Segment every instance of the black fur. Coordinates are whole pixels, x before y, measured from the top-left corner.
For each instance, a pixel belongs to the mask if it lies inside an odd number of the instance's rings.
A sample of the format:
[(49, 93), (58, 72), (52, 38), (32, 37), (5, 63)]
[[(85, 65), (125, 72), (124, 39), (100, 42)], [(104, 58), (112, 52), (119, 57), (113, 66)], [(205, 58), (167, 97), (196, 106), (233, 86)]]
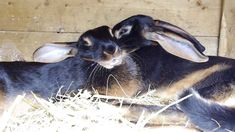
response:
[(14, 97), (19, 94), (26, 93), (34, 92), (34, 93), (39, 95), (44, 98), (48, 98), (55, 95), (62, 86), (62, 93), (68, 89), (71, 83), (70, 91), (74, 90), (74, 92), (82, 87), (86, 83), (85, 78), (87, 78), (86, 72), (84, 72), (86, 64), (87, 65), (91, 62), (86, 62), (77, 57), (74, 58), (70, 58), (58, 63), (50, 64), (45, 64), (33, 62), (0, 62), (0, 71), (1, 75), (0, 80), (2, 86), (1, 87), (6, 95), (7, 100), (12, 98), (10, 97)]
[[(131, 32), (127, 35), (125, 35), (121, 38), (119, 40), (119, 45), (125, 49), (127, 49), (126, 50), (130, 48), (133, 49), (138, 49), (142, 47), (145, 47), (149, 45), (153, 45), (153, 43), (158, 43), (148, 40), (146, 40), (142, 35), (142, 31), (144, 30), (152, 32), (153, 31), (172, 32), (192, 42), (196, 49), (202, 54), (205, 49), (205, 47), (196, 39), (191, 35), (182, 29), (178, 27), (167, 22), (166, 22), (159, 20), (154, 20), (152, 17), (144, 15), (136, 15), (128, 18), (115, 25), (112, 30), (113, 34), (115, 34), (115, 32), (125, 26), (129, 25), (133, 25)], [(170, 25), (175, 28), (177, 28), (181, 31), (178, 32), (174, 32), (176, 31), (167, 27), (166, 24)]]
[[(105, 61), (109, 59), (107, 57), (104, 53), (104, 51), (109, 53), (112, 56), (114, 53), (114, 49), (118, 48), (118, 52), (121, 52), (116, 43), (110, 34), (108, 26), (103, 26), (98, 28), (88, 31), (81, 35), (80, 39), (76, 42), (71, 43), (78, 49), (78, 54), (74, 57), (68, 58), (60, 62), (47, 64), (46, 63), (30, 62), (0, 62), (0, 89), (4, 94), (7, 100), (8, 100), (17, 95), (23, 93), (28, 93), (32, 92), (44, 98), (48, 98), (56, 95), (59, 89), (62, 87), (61, 94), (65, 94), (65, 92), (75, 92), (79, 89), (84, 88), (91, 88), (91, 86), (100, 87), (106, 87), (107, 80), (107, 76), (111, 74), (118, 76), (122, 72), (120, 78), (126, 79), (125, 81), (135, 78), (138, 74), (136, 72), (135, 65), (133, 65), (131, 60), (124, 64), (119, 66), (117, 66), (112, 69), (106, 69), (102, 67), (97, 64), (101, 61)], [(93, 45), (91, 46), (86, 46), (86, 42), (82, 41), (84, 37), (88, 37), (92, 41)], [(96, 75), (99, 75), (98, 79)]]
[[(201, 78), (203, 80), (193, 85), (194, 89), (198, 91), (203, 97), (213, 100), (217, 100), (222, 99), (231, 94), (235, 89), (230, 85), (235, 85), (235, 60), (226, 58), (213, 56), (209, 56), (209, 61), (204, 63), (197, 63), (182, 59), (171, 54), (167, 52), (159, 45), (155, 46), (150, 46), (155, 44), (156, 42), (151, 41), (144, 38), (141, 33), (148, 28), (149, 31), (154, 30), (169, 30), (162, 26), (155, 26), (154, 21), (150, 16), (137, 15), (126, 19), (113, 27), (113, 33), (122, 28), (123, 26), (132, 25), (132, 29), (130, 33), (126, 35), (119, 39), (118, 44), (120, 44), (122, 49), (125, 50), (126, 46), (128, 51), (132, 51), (135, 49), (140, 49), (136, 51), (129, 54), (133, 55), (132, 56), (140, 66), (141, 70), (141, 74), (143, 75), (143, 79), (147, 84), (151, 84), (152, 88), (156, 89), (160, 87), (163, 87), (167, 89), (169, 85), (177, 82), (184, 78), (188, 75), (194, 72), (205, 69), (218, 64), (228, 66), (228, 68), (224, 70), (216, 72), (205, 78)], [(192, 42), (199, 52), (203, 53), (204, 48), (194, 37), (189, 34), (184, 34), (180, 33), (177, 35), (181, 35), (186, 39)], [(229, 125), (231, 120), (227, 120), (221, 125)], [(195, 113), (189, 111), (191, 110), (188, 106), (187, 109), (188, 113), (195, 114)], [(193, 120), (193, 123), (197, 124), (201, 120)], [(220, 114), (225, 114), (224, 116), (226, 117), (226, 110), (231, 108), (225, 108), (225, 112)], [(218, 108), (222, 108), (220, 110), (224, 108), (218, 105), (214, 105)], [(203, 114), (209, 119), (211, 115)], [(202, 126), (198, 126), (202, 129), (207, 129)], [(200, 104), (203, 106), (204, 104)]]
[(230, 131), (235, 131), (235, 109), (224, 106), (222, 106), (216, 103), (206, 101), (206, 100), (202, 98), (194, 92), (191, 91), (193, 90), (187, 90), (180, 95), (180, 98), (189, 95), (189, 94), (193, 94), (193, 96), (192, 96), (178, 104), (179, 107), (188, 117), (195, 125), (204, 131), (227, 132)]
[[(164, 49), (159, 46), (147, 46), (149, 47), (144, 47), (132, 53), (131, 54), (131, 55), (136, 62), (136, 63), (140, 65), (141, 73), (143, 77), (143, 80), (155, 88), (160, 87), (168, 87), (170, 83), (173, 83), (177, 82), (193, 72), (205, 69), (217, 64), (229, 65), (234, 68), (235, 65), (235, 61), (232, 59), (230, 59), (222, 57), (217, 57), (211, 56), (209, 57), (210, 61), (203, 63), (197, 63), (182, 59), (166, 52)], [(205, 88), (208, 87), (213, 86), (218, 83), (222, 83), (224, 87), (225, 86), (229, 84), (235, 84), (235, 69), (233, 68), (230, 68), (225, 71), (217, 73), (215, 73), (212, 75), (206, 78), (201, 82), (195, 85), (194, 87), (199, 90), (202, 94), (209, 90), (209, 89)], [(210, 95), (206, 94), (203, 96), (206, 97)], [(213, 89), (211, 90), (215, 90), (217, 89)]]

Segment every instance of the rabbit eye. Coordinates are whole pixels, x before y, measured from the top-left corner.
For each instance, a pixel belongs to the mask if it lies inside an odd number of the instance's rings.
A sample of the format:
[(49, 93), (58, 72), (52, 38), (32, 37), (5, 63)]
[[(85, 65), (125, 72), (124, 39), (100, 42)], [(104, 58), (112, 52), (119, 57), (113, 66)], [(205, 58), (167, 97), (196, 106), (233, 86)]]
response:
[(87, 41), (83, 41), (83, 45), (86, 46), (91, 46)]
[(86, 41), (82, 40), (79, 46), (79, 48), (86, 51), (91, 49), (92, 47), (92, 45)]
[(125, 29), (121, 29), (121, 32), (120, 30), (119, 35), (121, 35), (125, 34), (128, 30), (124, 28)]
[(132, 26), (127, 26), (125, 27), (120, 29), (119, 32), (117, 32), (116, 36), (115, 34), (116, 38), (120, 39), (118, 38), (120, 38), (124, 35), (126, 35), (130, 33), (132, 28)]
[(87, 38), (83, 38), (83, 42), (81, 43), (85, 46), (89, 46), (88, 47), (92, 46), (92, 43), (90, 39), (86, 37)]

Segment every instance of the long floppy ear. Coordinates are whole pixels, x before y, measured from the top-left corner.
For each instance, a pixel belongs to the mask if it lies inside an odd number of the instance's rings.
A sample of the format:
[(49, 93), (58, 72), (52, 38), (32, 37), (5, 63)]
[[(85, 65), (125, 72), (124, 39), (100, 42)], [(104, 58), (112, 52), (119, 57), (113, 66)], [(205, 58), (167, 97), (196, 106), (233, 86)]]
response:
[(77, 50), (76, 45), (75, 47), (76, 42), (66, 42), (64, 43), (47, 43), (38, 48), (33, 54), (33, 59), (35, 62), (50, 63), (58, 62), (63, 60), (69, 57), (72, 57), (76, 55), (77, 54)]
[(155, 22), (155, 26), (158, 27), (159, 27), (170, 32), (172, 32), (190, 41), (194, 45), (196, 49), (200, 51), (200, 53), (203, 53), (205, 50), (205, 48), (196, 38), (186, 31), (179, 27), (167, 22), (159, 20), (154, 20)]
[(206, 56), (203, 54), (204, 48), (196, 39), (189, 34), (183, 30), (171, 24), (166, 23), (162, 24), (157, 23), (156, 26), (151, 29), (148, 29), (151, 31), (144, 31), (143, 34), (146, 39), (157, 42), (168, 52), (181, 58), (183, 58), (191, 61), (200, 63), (201, 62), (206, 62), (209, 60), (208, 56)]

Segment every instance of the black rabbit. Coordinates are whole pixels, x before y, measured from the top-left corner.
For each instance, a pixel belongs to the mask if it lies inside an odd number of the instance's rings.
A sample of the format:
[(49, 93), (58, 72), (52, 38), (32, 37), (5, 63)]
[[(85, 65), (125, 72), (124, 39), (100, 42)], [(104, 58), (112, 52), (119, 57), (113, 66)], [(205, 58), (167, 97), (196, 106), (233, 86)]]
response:
[[(164, 98), (177, 99), (177, 96), (185, 90), (192, 88), (199, 93), (202, 97), (230, 106), (235, 106), (234, 100), (235, 98), (235, 60), (227, 58), (214, 56), (206, 56), (202, 53), (205, 49), (194, 37), (182, 29), (169, 23), (159, 20), (154, 20), (151, 17), (143, 15), (137, 15), (126, 19), (114, 26), (112, 32), (118, 40), (118, 43), (122, 49), (130, 52), (133, 57), (137, 56), (137, 62), (142, 65), (141, 67), (141, 71), (144, 81), (151, 84), (153, 88), (157, 90), (156, 94)], [(217, 123), (221, 125), (219, 131), (234, 130), (235, 121), (230, 118), (230, 113), (234, 113), (234, 109), (229, 109), (226, 107), (220, 106), (217, 104), (213, 105), (205, 105), (203, 104), (195, 109), (190, 107), (190, 106), (194, 105), (193, 99), (185, 100), (191, 103), (180, 103), (179, 106), (188, 116), (200, 129), (209, 131), (215, 129), (216, 125), (215, 121), (210, 118), (217, 119)], [(195, 113), (204, 115), (193, 119), (192, 118)], [(202, 102), (196, 100), (195, 106)], [(206, 127), (203, 124), (207, 122), (209, 123)]]
[(0, 71), (1, 75), (0, 77), (1, 99), (2, 104), (7, 104), (14, 97), (19, 94), (32, 92), (44, 98), (54, 97), (57, 93), (60, 88), (61, 94), (65, 94), (67, 92), (75, 92), (79, 89), (84, 88), (91, 90), (95, 89), (97, 91), (101, 94), (106, 94), (116, 96), (134, 96), (142, 88), (141, 77), (138, 73), (138, 69), (136, 66), (134, 61), (129, 57), (119, 48), (111, 34), (109, 27), (103, 26), (88, 31), (81, 35), (81, 36), (77, 42), (67, 42), (63, 44), (45, 44), (34, 52), (34, 59), (42, 62), (0, 62)]

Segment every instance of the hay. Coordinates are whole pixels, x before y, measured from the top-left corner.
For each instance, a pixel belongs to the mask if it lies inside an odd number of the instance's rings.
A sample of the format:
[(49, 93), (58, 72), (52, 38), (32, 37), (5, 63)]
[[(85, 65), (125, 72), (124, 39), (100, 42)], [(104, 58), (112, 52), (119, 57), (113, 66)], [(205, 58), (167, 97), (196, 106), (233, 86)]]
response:
[[(82, 131), (86, 132), (93, 131), (136, 131), (140, 131), (138, 132), (147, 131), (154, 131), (158, 130), (161, 131), (166, 130), (166, 128), (162, 127), (153, 129), (154, 128), (150, 128), (144, 127), (145, 125), (151, 117), (140, 116), (137, 123), (132, 123), (127, 119), (122, 116), (126, 111), (122, 107), (118, 107), (106, 102), (100, 100), (105, 98), (106, 100), (115, 99), (119, 100), (121, 102), (125, 100), (141, 103), (145, 103), (149, 104), (154, 101), (150, 99), (151, 95), (151, 92), (147, 95), (134, 98), (121, 98), (106, 96), (96, 95), (92, 96), (89, 92), (84, 91), (80, 91), (75, 97), (67, 97), (68, 99), (64, 100), (60, 100), (55, 103), (45, 100), (34, 95), (32, 100), (31, 98), (30, 100), (26, 98), (22, 99), (25, 96), (21, 96), (14, 102), (18, 102), (12, 105), (12, 109), (16, 107), (16, 104), (19, 104), (19, 100), (25, 103), (31, 107), (23, 112), (16, 113), (11, 115), (13, 110), (9, 111), (1, 118), (5, 123), (1, 122), (1, 128), (6, 132), (22, 132), (29, 131), (38, 132), (44, 131), (59, 132), (70, 131), (75, 132)], [(167, 130), (175, 130), (182, 131), (182, 127), (178, 127), (168, 126)]]

